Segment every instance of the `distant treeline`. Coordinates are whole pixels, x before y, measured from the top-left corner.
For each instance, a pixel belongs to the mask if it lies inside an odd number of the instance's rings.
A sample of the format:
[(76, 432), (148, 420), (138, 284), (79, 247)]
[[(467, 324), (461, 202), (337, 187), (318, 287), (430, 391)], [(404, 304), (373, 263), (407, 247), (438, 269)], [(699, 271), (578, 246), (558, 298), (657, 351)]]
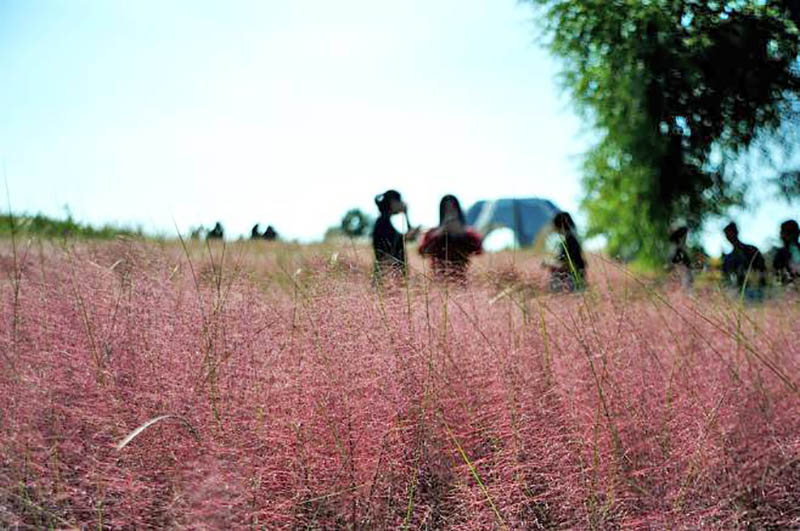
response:
[(95, 227), (90, 225), (77, 222), (69, 216), (64, 220), (56, 219), (40, 214), (35, 215), (15, 214), (1, 214), (0, 219), (0, 237), (11, 237), (12, 231), (16, 234), (35, 235), (43, 237), (74, 237), (108, 239), (120, 236), (143, 236), (142, 228), (132, 229), (106, 224), (100, 227)]

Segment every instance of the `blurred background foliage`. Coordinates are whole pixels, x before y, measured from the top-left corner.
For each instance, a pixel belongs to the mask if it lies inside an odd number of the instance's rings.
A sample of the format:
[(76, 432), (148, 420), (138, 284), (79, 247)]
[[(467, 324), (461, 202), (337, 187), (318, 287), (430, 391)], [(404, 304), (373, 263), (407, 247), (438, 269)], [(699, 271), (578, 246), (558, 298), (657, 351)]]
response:
[(75, 221), (71, 214), (67, 214), (66, 219), (57, 219), (40, 214), (32, 215), (4, 213), (0, 215), (0, 236), (9, 236), (13, 234), (32, 235), (48, 238), (64, 238), (68, 237), (110, 239), (119, 236), (143, 236), (143, 230), (139, 228), (134, 229), (107, 224), (99, 227)]
[[(605, 234), (610, 256), (656, 263), (664, 260), (666, 235), (670, 224), (681, 223), (697, 229), (707, 217), (724, 213), (729, 206), (745, 204), (745, 192), (753, 180), (736, 163), (742, 154), (759, 147), (768, 157), (776, 145), (790, 152), (794, 142), (786, 133), (796, 125), (799, 110), (798, 29), (800, 22), (800, 0), (774, 0), (720, 2), (683, 0), (528, 0), (539, 10), (547, 46), (562, 63), (562, 82), (585, 119), (599, 134), (597, 144), (585, 155), (582, 205), (588, 217), (588, 236)], [(800, 195), (796, 172), (785, 171), (776, 176), (780, 191), (792, 198)]]

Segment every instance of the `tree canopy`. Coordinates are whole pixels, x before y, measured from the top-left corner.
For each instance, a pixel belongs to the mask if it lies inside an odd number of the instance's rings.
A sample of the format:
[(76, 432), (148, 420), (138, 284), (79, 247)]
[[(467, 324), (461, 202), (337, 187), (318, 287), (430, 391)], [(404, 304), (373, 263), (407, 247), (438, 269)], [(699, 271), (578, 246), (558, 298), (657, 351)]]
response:
[(563, 61), (563, 81), (583, 115), (598, 129), (601, 138), (585, 157), (582, 206), (588, 214), (588, 235), (606, 234), (610, 253), (625, 258), (637, 257), (657, 261), (663, 256), (665, 234), (670, 223), (681, 222), (697, 228), (708, 215), (723, 213), (728, 206), (742, 204), (748, 180), (731, 171), (731, 162), (761, 139), (775, 135), (782, 125), (795, 118), (800, 81), (798, 66), (800, 0), (706, 1), (702, 0), (528, 0), (539, 7), (550, 50)]
[(357, 208), (349, 209), (342, 219), (340, 227), (341, 231), (347, 236), (352, 238), (366, 235), (371, 225), (371, 221), (367, 215), (361, 210)]

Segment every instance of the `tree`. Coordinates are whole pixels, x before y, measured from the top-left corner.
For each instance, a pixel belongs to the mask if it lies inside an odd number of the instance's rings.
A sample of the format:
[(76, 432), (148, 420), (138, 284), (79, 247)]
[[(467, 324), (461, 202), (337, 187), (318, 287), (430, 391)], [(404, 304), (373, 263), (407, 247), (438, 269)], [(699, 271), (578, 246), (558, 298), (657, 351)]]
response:
[(363, 236), (367, 233), (371, 224), (369, 217), (362, 211), (359, 209), (355, 208), (348, 211), (341, 220), (341, 231), (351, 238)]
[(657, 261), (664, 257), (664, 237), (670, 224), (680, 220), (695, 229), (710, 214), (721, 214), (731, 205), (743, 203), (748, 179), (732, 169), (734, 161), (758, 142), (770, 137), (796, 115), (800, 78), (798, 67), (800, 0), (707, 1), (701, 0), (529, 0), (541, 10), (550, 50), (563, 61), (563, 82), (581, 112), (599, 131), (601, 139), (585, 156), (582, 206), (588, 214), (589, 235), (606, 234), (611, 255)]

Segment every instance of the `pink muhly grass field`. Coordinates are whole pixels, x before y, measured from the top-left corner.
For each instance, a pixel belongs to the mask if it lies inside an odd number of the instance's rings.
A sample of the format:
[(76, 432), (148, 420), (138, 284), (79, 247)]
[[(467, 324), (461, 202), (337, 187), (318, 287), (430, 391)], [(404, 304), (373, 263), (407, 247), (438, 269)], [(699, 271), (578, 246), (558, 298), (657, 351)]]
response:
[[(0, 528), (275, 528), (351, 529), (772, 528), (800, 528), (800, 304), (790, 294), (758, 306), (744, 306), (709, 287), (687, 295), (670, 282), (637, 277), (598, 256), (590, 260), (590, 290), (583, 294), (553, 295), (544, 292), (547, 280), (536, 255), (521, 252), (482, 256), (474, 263), (468, 288), (429, 283), (423, 263), (415, 258), (409, 282), (372, 287), (370, 249), (310, 247), (246, 242), (206, 245), (119, 240), (111, 243), (7, 242), (0, 244), (1, 285), (0, 370)], [(119, 449), (130, 432), (160, 415), (171, 415), (146, 427)]]

